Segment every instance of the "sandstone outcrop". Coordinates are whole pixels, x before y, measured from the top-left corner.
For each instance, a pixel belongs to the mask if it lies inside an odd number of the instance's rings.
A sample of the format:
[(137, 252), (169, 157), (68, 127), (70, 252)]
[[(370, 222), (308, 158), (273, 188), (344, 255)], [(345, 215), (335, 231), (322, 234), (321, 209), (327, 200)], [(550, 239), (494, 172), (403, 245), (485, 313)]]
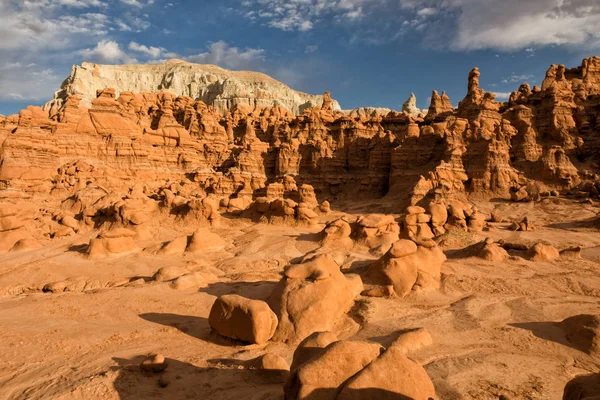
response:
[[(308, 353), (302, 343), (295, 352), (290, 376), (284, 387), (286, 400), (315, 399), (384, 399), (409, 398), (417, 400), (437, 399), (434, 386), (426, 372), (420, 365), (405, 356), (406, 349), (395, 343), (386, 350), (376, 343), (353, 341), (324, 341), (319, 344), (315, 343), (314, 350)], [(324, 336), (324, 332), (309, 339), (313, 341)]]
[[(217, 226), (222, 213), (270, 223), (315, 224), (335, 206), (335, 201), (353, 198), (388, 199), (396, 202), (399, 211), (408, 206), (420, 207), (405, 215), (399, 235), (420, 244), (454, 229), (477, 232), (487, 229), (486, 217), (470, 205), (468, 196), (532, 201), (561, 194), (582, 197), (600, 196), (598, 172), (594, 170), (600, 145), (591, 133), (598, 129), (600, 57), (591, 57), (574, 70), (555, 65), (548, 70), (541, 88), (522, 86), (503, 104), (479, 86), (480, 70), (469, 73), (466, 96), (455, 110), (446, 94), (433, 93), (428, 115), (415, 115), (411, 100), (403, 112), (391, 111), (341, 113), (329, 92), (291, 111), (274, 99), (279, 91), (266, 76), (243, 72), (236, 75), (244, 84), (231, 83), (231, 90), (205, 99), (204, 83), (221, 84), (221, 70), (197, 72), (192, 64), (176, 61), (145, 67), (143, 74), (133, 78), (140, 66), (102, 66), (90, 64), (75, 69), (52, 104), (43, 109), (31, 106), (0, 120), (0, 198), (30, 204), (32, 196), (48, 194), (62, 198), (61, 213), (51, 214), (52, 222), (35, 212), (0, 216), (0, 251), (8, 251), (21, 239), (68, 238), (93, 229), (123, 227), (135, 231), (134, 241), (149, 240), (159, 218), (191, 219)], [(366, 215), (363, 221), (352, 226), (351, 240), (341, 238), (341, 246), (365, 245), (376, 255), (384, 254), (396, 239), (396, 228)], [(534, 228), (525, 220), (513, 228), (526, 231)], [(175, 92), (158, 91), (157, 75), (162, 88), (176, 88)], [(253, 88), (242, 96), (235, 93), (241, 87)], [(339, 229), (345, 235), (346, 227), (339, 221)], [(104, 245), (94, 244), (99, 255)], [(41, 227), (47, 236), (37, 235)], [(267, 101), (249, 101), (256, 97)]]
[(411, 240), (401, 239), (393, 244), (387, 253), (374, 263), (370, 265), (367, 274), (367, 281), (371, 284), (375, 284), (384, 286), (392, 285), (396, 294), (400, 297), (405, 297), (413, 290), (434, 290), (440, 288), (441, 267), (446, 258), (444, 254), (434, 241), (424, 242), (420, 245)]
[[(470, 194), (518, 199), (535, 199), (546, 193), (579, 193), (597, 182), (584, 160), (595, 160), (598, 147), (588, 133), (597, 128), (599, 57), (585, 59), (581, 67), (569, 70), (561, 66), (550, 67), (541, 89), (517, 91), (508, 103), (500, 103), (479, 87), (479, 70), (469, 74), (468, 94), (455, 110), (446, 95), (434, 93), (430, 110), (425, 118), (395, 111), (372, 114), (347, 114), (336, 112), (336, 102), (328, 95), (309, 103), (297, 117), (270, 99), (264, 104), (222, 100), (214, 98), (202, 100), (200, 86), (185, 83), (186, 77), (196, 77), (193, 66), (177, 61), (147, 67), (149, 75), (175, 68), (165, 85), (186, 89), (179, 93), (157, 92), (158, 85), (149, 78), (147, 87), (106, 89), (119, 75), (124, 83), (139, 66), (97, 66), (87, 64), (76, 72), (47, 112), (31, 106), (0, 127), (0, 137), (4, 138), (1, 155), (0, 178), (9, 184), (4, 190), (21, 190), (25, 193), (59, 191), (68, 195), (91, 187), (122, 190), (139, 183), (158, 189), (157, 182), (175, 182), (186, 176), (195, 189), (179, 195), (169, 188), (161, 192), (164, 204), (185, 210), (194, 210), (208, 219), (218, 215), (204, 200), (212, 195), (230, 213), (241, 213), (254, 201), (264, 210), (267, 186), (292, 175), (299, 186), (310, 184), (319, 201), (348, 196), (376, 198), (386, 195), (402, 200), (404, 205), (426, 205), (431, 201), (460, 199)], [(285, 196), (278, 196), (298, 203), (294, 217), (311, 221), (322, 207)], [(132, 201), (121, 214), (132, 223), (142, 223), (149, 217)], [(198, 73), (197, 82), (202, 81), (204, 72)], [(76, 90), (79, 86), (87, 98)]]
[(279, 324), (272, 340), (290, 343), (298, 343), (314, 332), (331, 331), (339, 318), (352, 307), (355, 298), (362, 292), (363, 285), (359, 275), (343, 275), (339, 266), (330, 255), (321, 254), (301, 264), (291, 265), (286, 268), (282, 279), (273, 291), (268, 302), (279, 318)]
[(134, 238), (137, 234), (131, 230), (123, 228), (118, 228), (113, 230), (102, 233), (96, 238), (90, 240), (86, 253), (85, 252), (86, 257), (92, 259), (104, 257), (108, 255), (128, 253), (136, 249)]

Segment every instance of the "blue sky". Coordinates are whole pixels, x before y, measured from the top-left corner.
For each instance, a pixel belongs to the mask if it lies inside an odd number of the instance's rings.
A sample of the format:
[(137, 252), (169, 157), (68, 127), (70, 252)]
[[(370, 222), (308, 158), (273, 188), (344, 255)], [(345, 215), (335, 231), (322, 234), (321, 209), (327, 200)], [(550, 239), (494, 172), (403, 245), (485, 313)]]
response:
[(112, 64), (157, 62), (174, 57), (201, 63), (213, 63), (229, 69), (246, 69), (264, 72), (298, 90), (313, 93), (328, 91), (347, 109), (363, 106), (399, 108), (411, 92), (416, 93), (419, 107), (426, 108), (432, 90), (446, 90), (455, 105), (464, 97), (468, 72), (474, 66), (480, 67), (482, 87), (503, 99), (521, 83), (540, 84), (546, 69), (553, 63), (577, 66), (584, 57), (600, 54), (600, 1), (594, 0), (222, 0), (0, 0), (0, 114), (13, 114), (28, 104), (41, 104), (50, 99), (74, 65), (86, 61)]

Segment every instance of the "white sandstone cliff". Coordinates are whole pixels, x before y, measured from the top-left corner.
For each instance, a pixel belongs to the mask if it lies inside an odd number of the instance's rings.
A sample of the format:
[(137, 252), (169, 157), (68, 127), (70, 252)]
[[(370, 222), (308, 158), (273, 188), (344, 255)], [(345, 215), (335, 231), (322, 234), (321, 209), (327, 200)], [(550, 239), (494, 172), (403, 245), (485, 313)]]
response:
[[(106, 88), (114, 88), (117, 96), (122, 92), (129, 91), (136, 93), (165, 90), (177, 95), (183, 95), (202, 100), (207, 104), (222, 112), (238, 105), (248, 106), (253, 109), (279, 105), (284, 107), (294, 114), (301, 114), (305, 108), (322, 105), (323, 95), (312, 95), (296, 91), (282, 83), (262, 73), (246, 71), (230, 71), (214, 65), (195, 64), (180, 60), (173, 59), (159, 64), (104, 65), (84, 62), (81, 66), (73, 66), (72, 73), (62, 84), (60, 90), (55, 93), (54, 99), (47, 103), (43, 108), (51, 114), (71, 95), (76, 95), (90, 101), (96, 97), (96, 90)], [(334, 110), (340, 110), (339, 104), (334, 100)]]

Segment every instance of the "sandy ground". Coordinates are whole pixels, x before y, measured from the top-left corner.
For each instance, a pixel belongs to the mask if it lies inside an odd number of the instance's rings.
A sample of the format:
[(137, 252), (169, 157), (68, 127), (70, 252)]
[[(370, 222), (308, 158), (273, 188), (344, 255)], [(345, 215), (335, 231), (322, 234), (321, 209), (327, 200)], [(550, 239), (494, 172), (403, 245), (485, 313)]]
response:
[[(266, 299), (285, 265), (319, 246), (312, 237), (323, 225), (303, 228), (260, 225), (225, 219), (219, 228), (210, 228), (231, 244), (223, 251), (199, 255), (159, 256), (141, 250), (124, 256), (92, 261), (84, 259), (82, 251), (92, 234), (68, 238), (32, 252), (0, 254), (0, 399), (283, 399), (282, 384), (262, 372), (243, 368), (243, 361), (271, 351), (291, 361), (294, 348), (278, 343), (244, 346), (211, 334), (207, 319), (212, 304), (217, 296), (231, 292), (258, 299)], [(359, 298), (354, 314), (343, 323), (344, 338), (368, 339), (387, 345), (404, 329), (424, 327), (430, 331), (435, 343), (415, 353), (414, 358), (427, 368), (441, 399), (531, 399), (561, 399), (564, 386), (574, 375), (598, 371), (600, 359), (572, 347), (554, 323), (572, 315), (600, 312), (600, 233), (588, 223), (600, 209), (590, 204), (558, 199), (522, 204), (495, 202), (478, 205), (482, 211), (494, 209), (510, 221), (526, 216), (539, 228), (532, 232), (509, 232), (508, 222), (499, 224), (496, 230), (479, 234), (452, 234), (445, 238), (444, 249), (448, 258), (442, 270), (442, 289), (438, 292), (414, 294), (405, 299)], [(44, 293), (40, 290), (46, 283), (77, 277), (86, 282), (116, 282), (151, 277), (158, 268), (170, 265), (207, 268), (219, 275), (219, 282), (202, 289), (174, 290), (166, 283), (134, 283), (124, 287), (103, 288), (84, 292)], [(581, 259), (563, 259), (553, 262), (533, 262), (520, 258), (498, 264), (467, 256), (459, 250), (488, 236), (532, 244), (541, 240), (560, 249), (576, 245), (584, 247)], [(170, 364), (164, 377), (169, 386), (161, 389), (157, 376), (142, 375), (138, 366), (141, 359), (151, 353), (164, 353)], [(375, 257), (359, 250), (351, 254), (344, 269), (358, 273)], [(162, 228), (160, 240), (139, 245), (143, 248), (194, 230), (183, 226)], [(362, 211), (376, 209), (376, 204), (362, 206)], [(360, 208), (345, 212), (361, 212)]]

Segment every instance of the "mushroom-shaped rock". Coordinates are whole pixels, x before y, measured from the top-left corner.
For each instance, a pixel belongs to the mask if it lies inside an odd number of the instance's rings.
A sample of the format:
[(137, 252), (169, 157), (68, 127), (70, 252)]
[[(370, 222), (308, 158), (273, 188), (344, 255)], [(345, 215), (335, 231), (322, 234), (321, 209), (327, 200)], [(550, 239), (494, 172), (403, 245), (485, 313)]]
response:
[(353, 246), (353, 242), (350, 236), (352, 232), (352, 229), (349, 223), (345, 217), (340, 218), (328, 223), (325, 228), (321, 232), (321, 245), (324, 246), (348, 249)]
[(269, 308), (268, 304), (262, 301), (248, 299), (238, 295), (225, 295), (218, 298), (212, 306), (209, 316), (209, 323), (213, 331), (222, 336), (249, 343), (261, 344), (267, 342), (274, 334), (278, 322), (276, 314)]
[(483, 243), (483, 247), (481, 249), (479, 253), (479, 257), (485, 260), (490, 261), (503, 261), (509, 258), (508, 252), (502, 247), (491, 239), (487, 238)]
[(306, 362), (293, 371), (284, 388), (286, 400), (317, 399), (334, 399), (338, 388), (342, 384), (348, 379), (360, 371), (380, 355), (382, 348), (379, 344), (355, 341), (337, 341), (327, 346), (319, 356)]
[(363, 244), (381, 254), (385, 253), (391, 246), (399, 238), (400, 228), (393, 215), (377, 214), (370, 214), (360, 218), (357, 222), (357, 230), (356, 235), (358, 242)]
[(268, 301), (279, 318), (279, 324), (272, 340), (298, 343), (314, 332), (332, 330), (337, 319), (350, 309), (355, 299), (363, 289), (362, 281), (358, 275), (343, 275), (338, 265), (329, 255), (321, 254), (304, 263), (293, 265), (286, 268), (283, 278), (275, 288)]

